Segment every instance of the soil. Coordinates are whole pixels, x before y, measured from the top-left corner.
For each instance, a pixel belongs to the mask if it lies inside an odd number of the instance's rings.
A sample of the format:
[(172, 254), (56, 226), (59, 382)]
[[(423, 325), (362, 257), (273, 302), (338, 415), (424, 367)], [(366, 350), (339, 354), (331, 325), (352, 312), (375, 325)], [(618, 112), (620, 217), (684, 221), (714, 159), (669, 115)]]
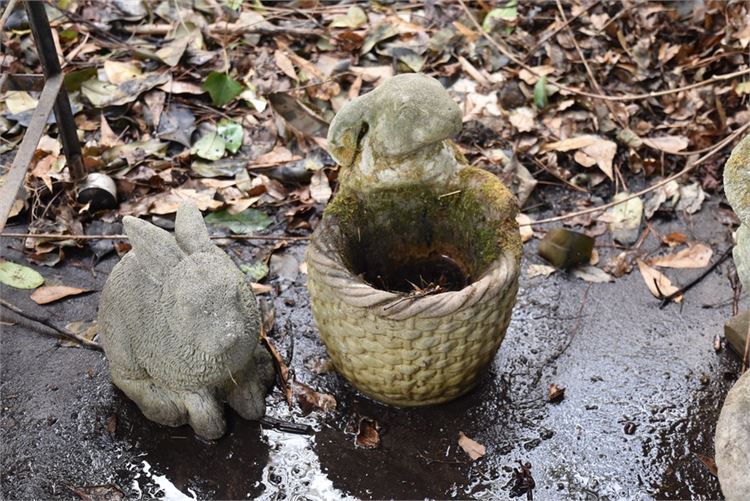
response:
[[(290, 411), (277, 388), (267, 398), (269, 416), (313, 426), (313, 435), (290, 434), (243, 420), (228, 410), (229, 432), (215, 444), (198, 440), (187, 426), (174, 429), (150, 423), (111, 383), (103, 354), (65, 345), (15, 316), (3, 311), (1, 354), (0, 425), (2, 472), (0, 494), (4, 499), (76, 499), (91, 486), (104, 486), (105, 492), (175, 499), (199, 498), (326, 499), (349, 497), (366, 499), (461, 498), (496, 499), (523, 493), (518, 480), (519, 462), (530, 465), (536, 499), (713, 499), (721, 497), (718, 482), (697, 456), (713, 457), (713, 436), (721, 402), (739, 372), (737, 357), (726, 349), (714, 352), (714, 339), (731, 313), (731, 290), (726, 262), (685, 295), (684, 302), (659, 309), (659, 301), (649, 294), (637, 270), (611, 283), (591, 284), (559, 271), (548, 278), (522, 275), (520, 292), (508, 333), (487, 375), (473, 392), (449, 404), (404, 410), (382, 405), (359, 394), (335, 373), (314, 374), (325, 354), (311, 315), (303, 272), (294, 280), (271, 277), (276, 324), (271, 336), (283, 354), (290, 357), (295, 379), (336, 397), (336, 410), (324, 415)], [(95, 319), (99, 292), (44, 306), (34, 304), (26, 291), (0, 286), (2, 297), (26, 311), (43, 315), (58, 324)], [(70, 254), (58, 268), (35, 267), (48, 281), (100, 291), (117, 257), (111, 257), (94, 266), (86, 253)], [(712, 202), (690, 219), (691, 240), (707, 241), (719, 256), (728, 244), (728, 230), (719, 223)], [(361, 416), (380, 424), (380, 446), (372, 450), (355, 446), (355, 433)], [(486, 456), (474, 462), (457, 446), (459, 431), (486, 446)], [(2, 240), (2, 257), (27, 264), (19, 252), (21, 240)], [(234, 243), (229, 252), (239, 263), (258, 253), (251, 243)], [(657, 232), (686, 231), (684, 220), (657, 221)], [(535, 240), (526, 244), (522, 269), (538, 263)], [(686, 283), (702, 270), (667, 270), (675, 282)], [(564, 399), (548, 403), (550, 384), (565, 388)], [(305, 244), (280, 250), (302, 263)], [(659, 244), (650, 236), (642, 248), (655, 251)], [(601, 246), (602, 259), (615, 251)]]

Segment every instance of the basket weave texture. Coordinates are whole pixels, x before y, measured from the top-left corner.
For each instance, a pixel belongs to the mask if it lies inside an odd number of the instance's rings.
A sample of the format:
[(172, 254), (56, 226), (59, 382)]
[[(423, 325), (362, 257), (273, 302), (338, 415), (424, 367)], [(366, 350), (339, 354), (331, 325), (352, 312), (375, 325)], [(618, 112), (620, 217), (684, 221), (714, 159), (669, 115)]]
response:
[(315, 233), (307, 252), (308, 281), (313, 313), (322, 338), (337, 370), (359, 390), (377, 400), (397, 406), (415, 406), (441, 403), (458, 397), (471, 389), (489, 364), (502, 341), (509, 323), (518, 287), (519, 263), (511, 252), (501, 254), (478, 280), (459, 291), (452, 291), (410, 299), (396, 293), (375, 289), (347, 269), (340, 255), (328, 242), (332, 241), (331, 234), (339, 231), (335, 218), (324, 218)]

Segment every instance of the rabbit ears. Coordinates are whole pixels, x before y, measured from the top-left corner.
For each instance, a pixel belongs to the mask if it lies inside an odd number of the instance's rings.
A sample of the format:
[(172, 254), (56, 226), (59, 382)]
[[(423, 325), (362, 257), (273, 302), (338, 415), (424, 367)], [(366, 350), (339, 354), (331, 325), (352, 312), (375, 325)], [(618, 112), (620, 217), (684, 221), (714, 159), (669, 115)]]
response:
[(191, 201), (184, 201), (178, 208), (175, 227), (175, 237), (166, 231), (144, 220), (129, 216), (123, 217), (123, 224), (139, 264), (146, 273), (155, 279), (163, 280), (172, 269), (189, 254), (206, 250), (212, 247), (205, 224), (201, 214), (196, 205)]

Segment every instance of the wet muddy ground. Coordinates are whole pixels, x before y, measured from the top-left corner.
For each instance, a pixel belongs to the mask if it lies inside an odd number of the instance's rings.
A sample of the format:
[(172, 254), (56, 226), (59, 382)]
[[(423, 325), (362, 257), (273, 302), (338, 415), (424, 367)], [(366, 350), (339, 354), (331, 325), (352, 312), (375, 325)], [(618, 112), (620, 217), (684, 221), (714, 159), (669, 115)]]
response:
[[(683, 305), (672, 304), (661, 310), (636, 271), (612, 283), (590, 284), (567, 274), (527, 278), (527, 265), (540, 262), (534, 240), (526, 245), (519, 297), (508, 333), (487, 375), (475, 390), (452, 403), (427, 408), (399, 409), (381, 405), (358, 394), (335, 373), (316, 375), (311, 369), (325, 353), (310, 313), (304, 273), (286, 273), (287, 278), (270, 277), (277, 293), (260, 297), (274, 303), (276, 322), (272, 337), (283, 353), (290, 355), (296, 379), (337, 398), (337, 410), (324, 416), (288, 409), (277, 388), (267, 399), (270, 416), (314, 426), (313, 435), (293, 435), (242, 420), (230, 412), (228, 434), (216, 443), (201, 442), (187, 427), (172, 429), (149, 423), (110, 382), (105, 358), (97, 352), (65, 346), (14, 317), (16, 324), (2, 324), (1, 494), (4, 499), (73, 498), (95, 485), (115, 486), (128, 496), (187, 498), (335, 499), (340, 498), (508, 498), (513, 492), (513, 469), (530, 462), (536, 499), (720, 499), (719, 484), (695, 455), (713, 456), (713, 432), (724, 395), (738, 375), (738, 359), (726, 349), (714, 352), (714, 338), (731, 312), (731, 290), (726, 262), (686, 295)], [(41, 308), (28, 298), (30, 292), (1, 287), (2, 297), (25, 310), (49, 317), (56, 324), (95, 319), (98, 292)], [(61, 268), (37, 268), (49, 282), (100, 290), (116, 258), (99, 263), (92, 274), (89, 255), (68, 256)], [(682, 231), (713, 246), (715, 259), (728, 245), (728, 230), (717, 221), (716, 204), (708, 204), (690, 220), (659, 221), (657, 231)], [(376, 420), (381, 425), (381, 446), (372, 450), (355, 448), (353, 430), (361, 416)], [(487, 446), (487, 456), (473, 463), (457, 445), (459, 431)], [(262, 248), (236, 242), (229, 253), (237, 260), (251, 260)], [(20, 240), (2, 240), (2, 256), (26, 264), (19, 252)], [(701, 270), (666, 271), (679, 285), (698, 275)], [(547, 390), (553, 383), (565, 388), (564, 400), (548, 403)], [(305, 244), (277, 251), (301, 262)], [(642, 248), (653, 251), (658, 246), (652, 236)], [(603, 259), (613, 250), (601, 247)]]

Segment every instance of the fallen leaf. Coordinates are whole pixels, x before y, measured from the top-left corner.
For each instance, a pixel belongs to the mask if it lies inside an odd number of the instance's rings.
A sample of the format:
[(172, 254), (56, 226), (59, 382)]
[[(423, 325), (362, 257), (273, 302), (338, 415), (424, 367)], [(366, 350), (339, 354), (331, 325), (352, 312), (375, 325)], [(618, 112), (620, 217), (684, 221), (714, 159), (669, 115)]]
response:
[(296, 71), (292, 62), (289, 58), (284, 52), (280, 50), (276, 50), (274, 53), (274, 60), (277, 67), (286, 75), (296, 81), (300, 80), (299, 79), (296, 73)]
[(132, 63), (121, 62), (117, 61), (108, 60), (104, 62), (104, 71), (107, 77), (108, 81), (112, 84), (118, 85), (131, 80), (139, 78), (142, 73), (139, 67)]
[(368, 18), (364, 10), (357, 6), (350, 6), (345, 15), (339, 15), (334, 17), (329, 27), (332, 28), (344, 28), (355, 29), (366, 24)]
[(95, 78), (82, 83), (81, 88), (81, 93), (93, 106), (101, 108), (126, 104), (135, 100), (143, 93), (153, 88), (167, 83), (171, 78), (168, 73), (154, 73), (145, 76), (127, 80), (118, 85), (106, 82), (102, 82)]
[(713, 252), (709, 246), (702, 243), (695, 243), (681, 250), (676, 253), (657, 257), (649, 260), (649, 264), (656, 266), (674, 268), (702, 268), (709, 265)]
[(217, 125), (217, 132), (224, 141), (227, 150), (232, 153), (236, 153), (242, 145), (244, 137), (244, 129), (240, 124), (228, 119), (221, 119)]
[(554, 383), (549, 386), (548, 391), (548, 402), (556, 402), (560, 401), (564, 398), (565, 394), (565, 388), (561, 387)]
[(261, 280), (267, 276), (269, 271), (268, 265), (262, 260), (259, 260), (251, 265), (245, 264), (240, 265), (240, 270), (253, 280), (253, 282), (257, 282)]
[(0, 261), (0, 283), (19, 289), (34, 289), (40, 286), (44, 283), (44, 277), (36, 271), (30, 268), (8, 261)]
[(287, 280), (293, 282), (297, 279), (299, 272), (299, 264), (294, 256), (288, 253), (282, 254), (272, 254), (270, 261), (270, 269), (272, 276), (276, 276), (284, 280)]
[(652, 148), (658, 150), (668, 153), (677, 153), (687, 148), (688, 144), (688, 139), (682, 136), (659, 136), (661, 137), (646, 138), (642, 138), (643, 143)]
[(244, 86), (224, 73), (213, 71), (207, 77), (202, 88), (208, 92), (214, 105), (222, 107), (238, 96), (244, 90)]
[[(643, 213), (643, 203), (639, 196), (613, 206), (606, 212), (611, 217), (611, 221), (608, 226), (613, 235), (614, 240), (624, 245), (630, 245), (634, 243), (638, 240)], [(622, 192), (614, 196), (613, 202), (618, 202), (629, 197), (630, 193)]]
[(703, 455), (698, 453), (694, 453), (694, 454), (714, 477), (718, 477), (718, 471), (716, 463), (714, 458)]
[(355, 446), (362, 448), (369, 449), (377, 448), (380, 444), (380, 425), (376, 420), (362, 416), (359, 421), (357, 434), (355, 438)]
[(99, 143), (100, 145), (108, 148), (116, 146), (122, 143), (117, 135), (112, 130), (103, 114), (102, 114), (101, 118), (101, 122), (100, 129), (101, 135)]
[(36, 303), (41, 305), (50, 303), (67, 297), (81, 294), (90, 291), (90, 289), (77, 288), (60, 285), (41, 286), (31, 294), (30, 298)]
[(332, 195), (332, 191), (327, 176), (323, 170), (318, 170), (312, 175), (310, 186), (310, 196), (318, 203), (326, 204)]
[(207, 160), (218, 160), (222, 158), (226, 149), (225, 140), (215, 131), (204, 135), (195, 143), (191, 149), (191, 153)]
[[(94, 340), (98, 332), (98, 326), (97, 321), (76, 321), (68, 323), (65, 327), (80, 337), (90, 341)], [(80, 344), (71, 340), (61, 340), (60, 344), (65, 347), (80, 348)]]
[(672, 232), (662, 237), (662, 242), (671, 247), (675, 247), (682, 244), (686, 243), (688, 240), (688, 235), (678, 232)]
[(534, 110), (529, 107), (519, 107), (511, 111), (509, 117), (510, 123), (520, 132), (529, 132), (533, 130), (535, 125), (535, 119), (536, 115)]
[(265, 229), (272, 223), (272, 219), (265, 213), (257, 209), (247, 209), (237, 214), (231, 214), (226, 211), (215, 212), (208, 215), (204, 218), (206, 224), (229, 229), (232, 233), (239, 234), (248, 234)]
[(576, 267), (571, 270), (574, 276), (590, 283), (600, 283), (611, 282), (616, 279), (611, 275), (597, 267), (588, 264)]
[[(637, 262), (640, 272), (649, 290), (655, 298), (662, 299), (679, 290), (677, 287), (673, 286), (670, 280), (664, 275), (648, 265), (643, 261), (638, 258)], [(673, 300), (677, 302), (682, 302), (682, 296), (679, 296)]]
[(259, 295), (268, 294), (273, 291), (273, 287), (269, 285), (252, 282), (251, 287), (254, 294)]
[(68, 486), (68, 489), (81, 499), (83, 501), (122, 501), (126, 499), (124, 493), (114, 484), (91, 486), (78, 487)]
[(528, 278), (532, 278), (538, 276), (547, 277), (554, 273), (558, 269), (552, 266), (537, 264), (532, 264), (527, 267), (526, 274)]
[(332, 395), (325, 393), (321, 393), (314, 390), (307, 385), (299, 382), (293, 382), (293, 391), (300, 408), (305, 415), (318, 410), (325, 413), (336, 409), (337, 404), (335, 399)]
[(486, 454), (486, 448), (485, 446), (466, 436), (463, 432), (459, 432), (458, 444), (469, 456), (473, 461), (482, 457)]
[(530, 240), (534, 235), (531, 224), (534, 220), (529, 216), (520, 212), (516, 217), (516, 221), (519, 226), (519, 231), (521, 236), (522, 242), (526, 242)]
[(701, 209), (702, 204), (706, 197), (706, 194), (698, 181), (691, 184), (679, 187), (679, 200), (676, 207), (676, 211), (684, 211), (689, 214), (693, 214)]

